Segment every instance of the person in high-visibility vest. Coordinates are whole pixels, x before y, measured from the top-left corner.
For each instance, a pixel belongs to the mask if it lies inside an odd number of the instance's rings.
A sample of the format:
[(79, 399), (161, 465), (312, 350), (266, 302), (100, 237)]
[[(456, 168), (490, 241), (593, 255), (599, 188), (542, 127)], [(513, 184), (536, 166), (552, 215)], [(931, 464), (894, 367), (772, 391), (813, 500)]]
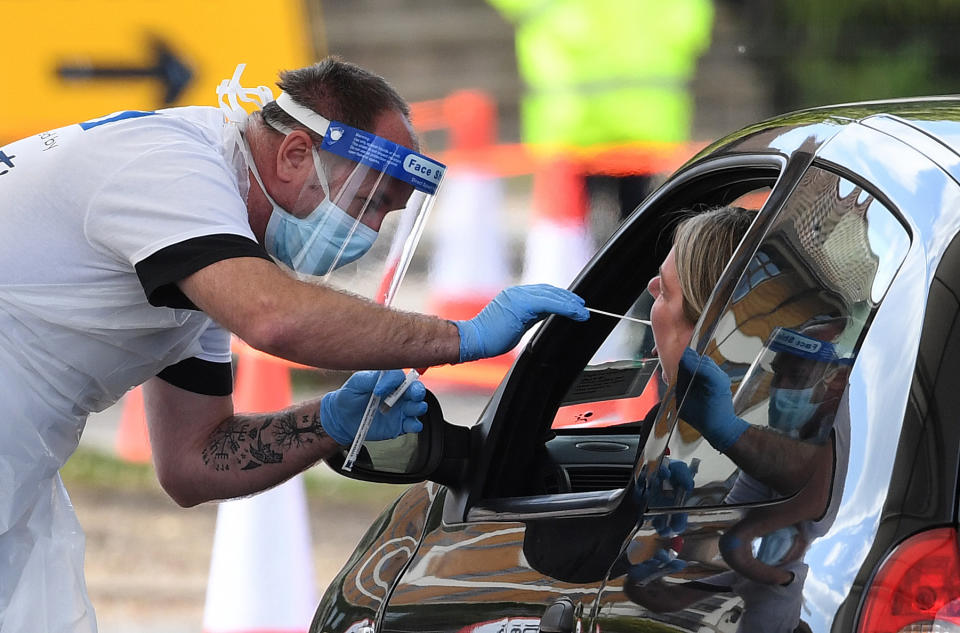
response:
[[(570, 149), (644, 141), (681, 142), (689, 140), (693, 106), (688, 84), (695, 72), (697, 60), (709, 43), (713, 17), (711, 0), (488, 0), (515, 27), (518, 70), (527, 87), (521, 103), (522, 141), (550, 155), (561, 155)], [(639, 200), (622, 200), (621, 218), (632, 210)], [(622, 185), (628, 189), (638, 183), (630, 177)]]

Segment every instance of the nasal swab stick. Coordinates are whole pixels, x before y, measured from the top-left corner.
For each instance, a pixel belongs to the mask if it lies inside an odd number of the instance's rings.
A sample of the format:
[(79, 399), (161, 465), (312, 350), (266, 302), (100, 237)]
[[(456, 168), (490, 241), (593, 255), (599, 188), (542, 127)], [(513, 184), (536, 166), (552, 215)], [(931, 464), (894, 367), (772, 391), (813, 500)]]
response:
[(607, 316), (639, 323), (649, 326), (651, 325), (650, 321), (616, 314), (592, 308), (586, 307), (584, 308), (590, 312), (591, 312)]

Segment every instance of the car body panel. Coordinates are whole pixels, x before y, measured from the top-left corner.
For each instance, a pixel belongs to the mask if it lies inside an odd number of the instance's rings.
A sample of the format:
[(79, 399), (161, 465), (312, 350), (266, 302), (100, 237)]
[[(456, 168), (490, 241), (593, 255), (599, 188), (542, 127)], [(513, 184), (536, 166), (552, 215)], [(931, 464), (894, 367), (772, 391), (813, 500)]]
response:
[(375, 622), (397, 579), (410, 561), (419, 546), (425, 526), (438, 495), (442, 495), (442, 487), (432, 482), (424, 482), (410, 487), (373, 523), (344, 567), (327, 589), (327, 597), (315, 615), (312, 630), (361, 631)]

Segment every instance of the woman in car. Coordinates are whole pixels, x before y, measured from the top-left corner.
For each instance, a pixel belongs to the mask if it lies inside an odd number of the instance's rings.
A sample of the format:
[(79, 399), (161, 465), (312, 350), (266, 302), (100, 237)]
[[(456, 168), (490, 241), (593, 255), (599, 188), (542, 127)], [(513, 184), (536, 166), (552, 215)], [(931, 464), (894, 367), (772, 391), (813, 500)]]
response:
[(756, 215), (755, 211), (733, 206), (724, 206), (685, 218), (677, 226), (674, 233), (673, 246), (660, 267), (660, 273), (649, 282), (648, 289), (654, 298), (650, 319), (665, 381), (672, 382), (684, 350), (688, 347), (695, 326), (721, 274)]

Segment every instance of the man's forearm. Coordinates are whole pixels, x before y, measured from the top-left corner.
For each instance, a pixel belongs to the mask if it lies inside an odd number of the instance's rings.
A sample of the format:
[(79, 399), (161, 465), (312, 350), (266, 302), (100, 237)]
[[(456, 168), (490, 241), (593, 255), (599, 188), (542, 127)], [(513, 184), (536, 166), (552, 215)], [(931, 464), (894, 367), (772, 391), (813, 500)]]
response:
[[(299, 318), (289, 315), (280, 325), (284, 333), (271, 340), (263, 351), (305, 364), (332, 369), (348, 370), (423, 367), (457, 362), (459, 358), (459, 334), (456, 326), (451, 322), (432, 316), (390, 309), (363, 299), (328, 289), (307, 286), (307, 290), (316, 293), (316, 308), (303, 307)], [(316, 314), (315, 310), (322, 310), (324, 315)]]
[(421, 367), (457, 362), (459, 358), (459, 331), (451, 322), (428, 315), (393, 310), (365, 299), (324, 286), (304, 283), (292, 278), (267, 261), (255, 258), (236, 258), (216, 262), (181, 281), (179, 286), (193, 302), (216, 321), (252, 346), (274, 355), (307, 365), (332, 369), (379, 369), (405, 367)]
[(814, 455), (824, 448), (819, 445), (786, 437), (776, 432), (751, 425), (734, 444), (727, 449), (726, 454), (746, 473), (784, 495), (793, 494), (803, 486), (809, 477), (809, 466)]
[[(318, 411), (302, 412), (288, 409), (280, 412), (257, 414), (236, 415), (226, 420), (216, 428), (201, 451), (202, 462), (208, 469), (218, 472), (250, 471), (268, 465), (295, 461), (304, 462), (308, 465), (331, 454), (336, 448), (336, 444), (321, 427)], [(290, 453), (304, 452), (300, 449), (308, 449), (303, 456), (295, 456)]]
[(193, 472), (186, 497), (176, 499), (183, 505), (194, 505), (205, 501), (234, 498), (250, 495), (279, 484), (321, 460), (335, 454), (339, 446), (324, 430), (320, 422), (318, 399), (277, 412), (233, 415), (220, 423), (199, 445), (189, 448), (194, 454), (186, 456), (182, 463)]

